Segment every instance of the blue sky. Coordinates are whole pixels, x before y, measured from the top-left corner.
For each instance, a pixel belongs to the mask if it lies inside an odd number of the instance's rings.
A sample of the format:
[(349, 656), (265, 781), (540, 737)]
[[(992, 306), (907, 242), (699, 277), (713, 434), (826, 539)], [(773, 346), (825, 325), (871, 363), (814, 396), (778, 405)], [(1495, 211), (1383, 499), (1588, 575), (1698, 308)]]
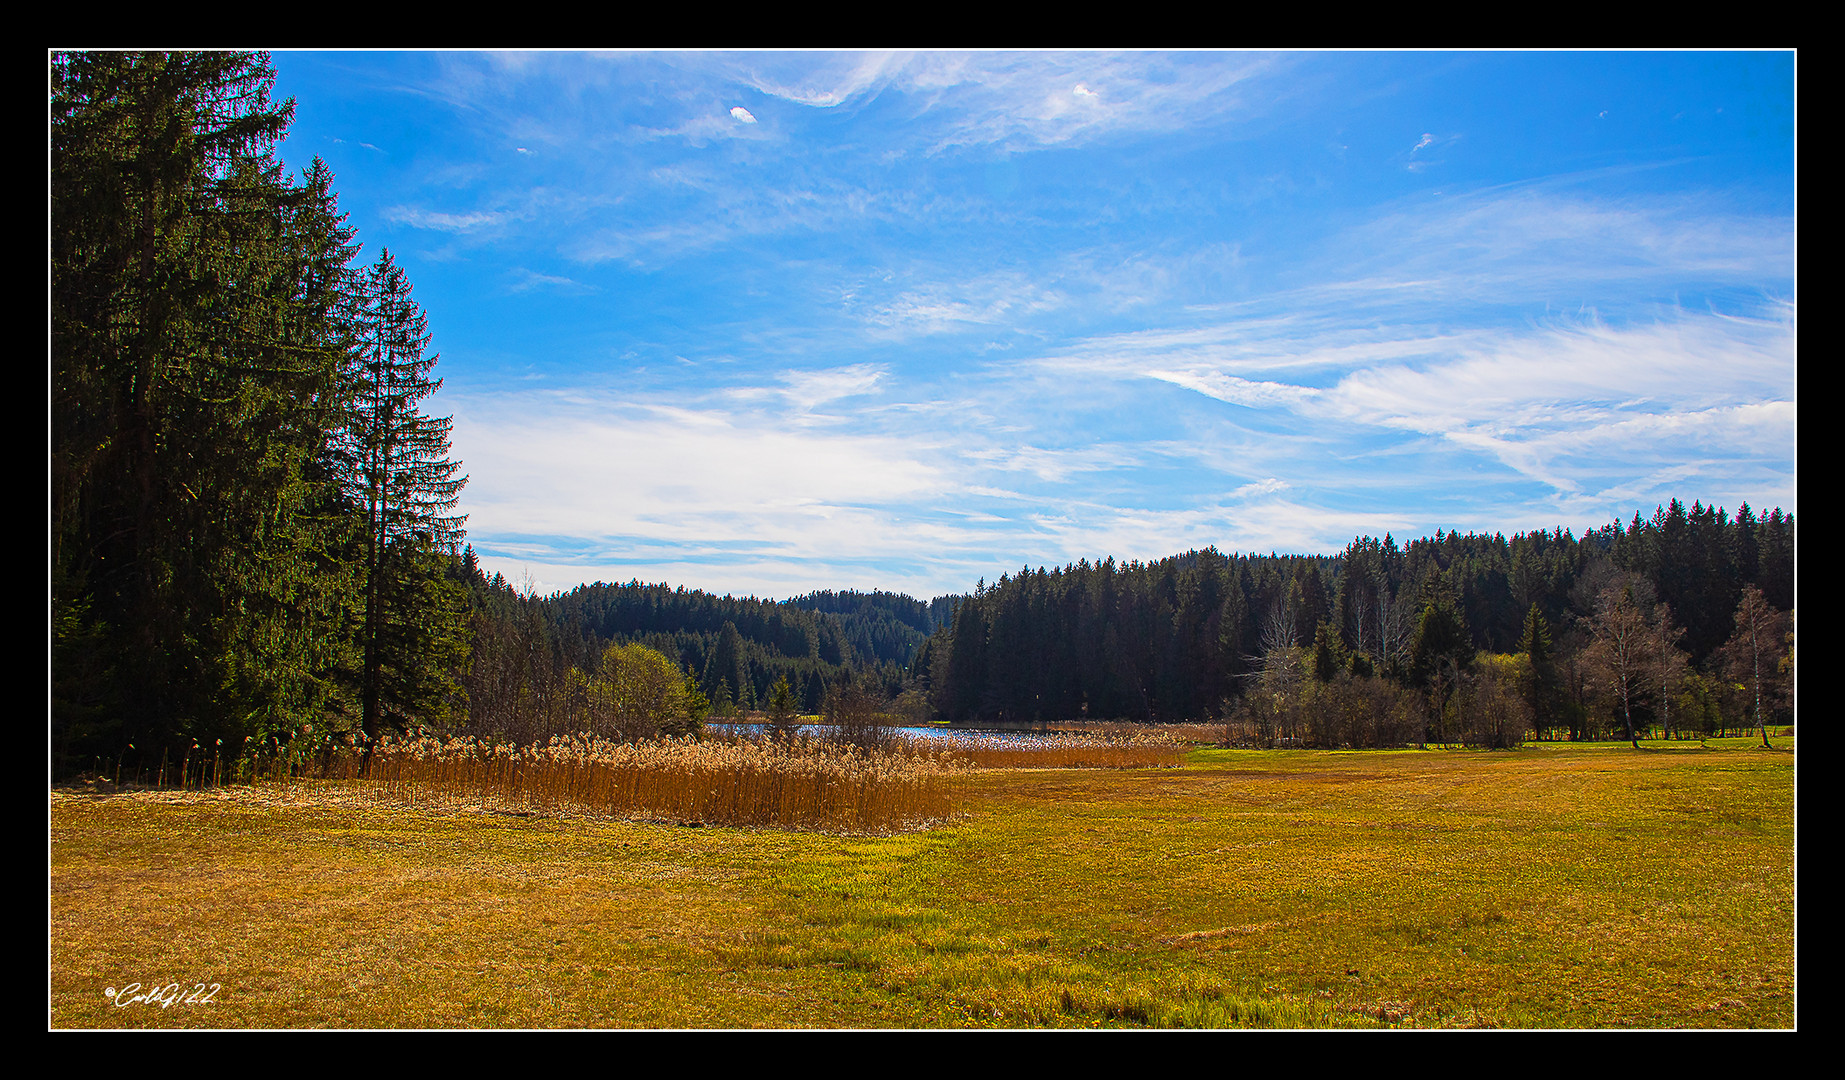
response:
[(954, 593), (1018, 568), (1105, 557), (1151, 559), (1210, 544), (1224, 551), (1333, 552), (1358, 535), (1594, 527), (1674, 498), (1797, 511), (1794, 54), (1783, 52), (1651, 53), (276, 53), (277, 94), (298, 100), (283, 157), (292, 169), (324, 157), (368, 261), (389, 247), (428, 314), (444, 386), (430, 407), (453, 418), (471, 541), (487, 566), (546, 590), (635, 578), (774, 598), (830, 587)]

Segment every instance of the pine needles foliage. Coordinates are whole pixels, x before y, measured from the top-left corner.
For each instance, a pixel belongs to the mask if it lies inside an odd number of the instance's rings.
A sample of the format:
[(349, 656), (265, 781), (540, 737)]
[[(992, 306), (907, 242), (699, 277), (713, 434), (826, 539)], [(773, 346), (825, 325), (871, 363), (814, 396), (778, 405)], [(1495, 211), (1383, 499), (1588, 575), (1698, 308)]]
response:
[[(365, 469), (377, 442), (366, 406), (365, 329), (381, 325), (351, 262), (359, 252), (320, 160), (292, 179), (276, 154), (295, 106), (270, 98), (276, 73), (264, 53), (100, 52), (55, 53), (51, 61), (51, 599), (53, 635), (52, 748), (55, 773), (137, 742), (175, 748), (256, 740), (331, 716), (357, 715), (376, 699), (395, 725), (425, 721), (454, 706), (465, 608), (441, 587), (461, 519), (446, 515), (461, 481), (447, 455), (447, 424), (405, 407), (390, 417), (396, 456), (384, 471)], [(368, 527), (366, 492), (383, 480), (386, 505), (411, 508), (382, 531)], [(372, 617), (387, 594), (395, 604), (394, 624)], [(402, 278), (370, 294), (408, 297)], [(387, 690), (373, 674), (389, 666), (400, 675)]]

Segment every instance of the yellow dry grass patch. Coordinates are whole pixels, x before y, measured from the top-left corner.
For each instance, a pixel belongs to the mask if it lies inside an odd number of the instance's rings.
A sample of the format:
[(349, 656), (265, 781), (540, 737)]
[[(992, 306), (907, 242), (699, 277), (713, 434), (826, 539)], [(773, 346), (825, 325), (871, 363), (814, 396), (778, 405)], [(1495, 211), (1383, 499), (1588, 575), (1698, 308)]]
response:
[[(971, 773), (963, 818), (945, 829), (872, 837), (281, 801), (255, 794), (122, 797), (54, 794), (51, 809), (51, 1021), (54, 1026), (1450, 1026), (1790, 1026), (1794, 1020), (1792, 754), (1764, 751), (1642, 753), (1537, 747), (1516, 753), (1202, 751), (1182, 770)], [(111, 1006), (102, 991), (134, 982), (222, 983), (209, 1005)]]

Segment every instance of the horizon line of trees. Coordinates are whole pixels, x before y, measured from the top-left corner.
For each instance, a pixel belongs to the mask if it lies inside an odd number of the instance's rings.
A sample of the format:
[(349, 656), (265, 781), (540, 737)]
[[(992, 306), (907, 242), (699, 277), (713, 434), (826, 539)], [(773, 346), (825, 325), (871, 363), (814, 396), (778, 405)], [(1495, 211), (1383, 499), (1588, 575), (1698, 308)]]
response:
[[(1502, 741), (1510, 736), (1476, 737), (1474, 716), (1501, 709), (1502, 721), (1540, 737), (1629, 737), (1629, 726), (1682, 733), (1774, 725), (1791, 718), (1794, 519), (1777, 508), (1760, 519), (1746, 503), (1736, 512), (1674, 500), (1651, 517), (1594, 529), (1579, 538), (1562, 529), (1506, 536), (1448, 533), (1409, 542), (1359, 537), (1336, 556), (1224, 555), (1211, 548), (1144, 563), (1087, 562), (1009, 574), (960, 602), (952, 625), (929, 638), (911, 668), (938, 716), (958, 723), (1054, 723), (1091, 719), (1214, 722), (1232, 717), (1256, 738), (1322, 745), (1398, 745), (1431, 741)], [(1354, 720), (1341, 732), (1305, 722), (1322, 706), (1323, 687), (1355, 681), (1371, 701), (1362, 709), (1348, 699), (1336, 709)], [(1616, 617), (1652, 628), (1621, 660), (1605, 638)], [(1749, 665), (1739, 659), (1745, 622), (1754, 637)], [(1479, 698), (1484, 682), (1504, 690), (1489, 701)]]

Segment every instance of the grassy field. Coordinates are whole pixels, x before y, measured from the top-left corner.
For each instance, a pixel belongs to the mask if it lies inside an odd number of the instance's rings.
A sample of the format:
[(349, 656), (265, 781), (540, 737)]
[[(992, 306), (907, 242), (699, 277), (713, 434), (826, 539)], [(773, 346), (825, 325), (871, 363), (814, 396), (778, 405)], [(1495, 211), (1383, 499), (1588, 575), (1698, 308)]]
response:
[[(55, 1027), (654, 1027), (1213, 1026), (1792, 1027), (1795, 1019), (1793, 739), (1770, 751), (1733, 743), (1531, 747), (1517, 752), (1193, 751), (1184, 770), (978, 772), (966, 775), (962, 821), (930, 832), (870, 837), (356, 806), (256, 792), (51, 796), (49, 866), (50, 1026)], [(133, 998), (178, 983), (168, 1005)]]

